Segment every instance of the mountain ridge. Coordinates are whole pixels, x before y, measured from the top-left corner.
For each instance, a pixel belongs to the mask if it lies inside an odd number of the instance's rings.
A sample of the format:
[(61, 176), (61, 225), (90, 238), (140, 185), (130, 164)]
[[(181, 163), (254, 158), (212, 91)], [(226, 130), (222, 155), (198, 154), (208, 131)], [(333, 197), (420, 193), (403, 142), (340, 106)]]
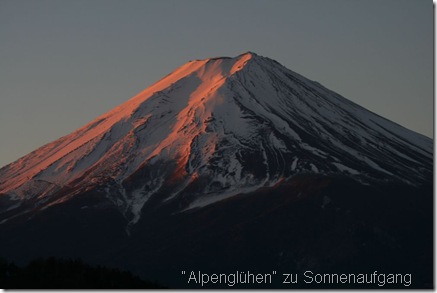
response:
[(429, 180), (433, 170), (428, 161), (432, 158), (432, 140), (398, 125), (371, 112), (316, 83), (284, 67), (276, 61), (249, 51), (234, 58), (220, 57), (191, 61), (181, 66), (137, 95), (70, 134), (41, 147), (28, 155), (0, 169), (0, 193), (6, 194), (15, 204), (6, 208), (13, 209), (24, 200), (36, 200), (39, 208), (61, 203), (76, 195), (91, 189), (104, 189), (107, 194), (134, 225), (140, 217), (143, 206), (152, 196), (161, 195), (163, 204), (181, 196), (186, 203), (181, 210), (201, 207), (241, 193), (252, 192), (262, 187), (273, 186), (298, 174), (313, 173), (349, 176), (364, 184), (374, 181), (400, 181), (412, 185), (418, 185)]

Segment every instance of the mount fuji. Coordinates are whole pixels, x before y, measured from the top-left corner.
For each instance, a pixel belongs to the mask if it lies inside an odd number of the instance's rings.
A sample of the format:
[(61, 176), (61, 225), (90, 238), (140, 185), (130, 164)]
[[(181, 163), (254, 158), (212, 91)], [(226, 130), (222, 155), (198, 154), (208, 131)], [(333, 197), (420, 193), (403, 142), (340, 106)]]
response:
[[(257, 258), (261, 263), (297, 271), (310, 267), (324, 268), (338, 260), (345, 267), (358, 254), (372, 248), (384, 255), (389, 248), (414, 258), (413, 250), (420, 249), (407, 241), (403, 230), (395, 226), (401, 223), (419, 239), (432, 239), (432, 212), (428, 209), (432, 201), (433, 159), (433, 141), (365, 109), (317, 83), (297, 74), (271, 59), (248, 52), (234, 58), (224, 57), (190, 61), (129, 100), (74, 132), (45, 145), (14, 162), (0, 169), (0, 232), (5, 236), (1, 250), (6, 256), (23, 261), (40, 255), (77, 256), (98, 263), (114, 263), (140, 273), (155, 274), (156, 278), (184, 286), (173, 279), (161, 278), (167, 266), (173, 269), (183, 263), (226, 269), (231, 265), (249, 266), (262, 249), (268, 250), (267, 256)], [(429, 277), (421, 270), (430, 251), (425, 240), (418, 261), (400, 262), (400, 267), (414, 266), (423, 280)], [(269, 245), (257, 235), (257, 231), (268, 231), (269, 238), (282, 239), (280, 243)], [(144, 269), (140, 260), (155, 266), (162, 261), (161, 274)], [(364, 247), (361, 233), (369, 233), (372, 244)], [(206, 264), (204, 258), (211, 259), (212, 251), (223, 258)], [(300, 230), (317, 231), (310, 237)], [(231, 261), (237, 254), (242, 261)], [(327, 245), (322, 250), (320, 240)], [(341, 249), (332, 243), (342, 243)], [(327, 226), (319, 231), (318, 225)]]

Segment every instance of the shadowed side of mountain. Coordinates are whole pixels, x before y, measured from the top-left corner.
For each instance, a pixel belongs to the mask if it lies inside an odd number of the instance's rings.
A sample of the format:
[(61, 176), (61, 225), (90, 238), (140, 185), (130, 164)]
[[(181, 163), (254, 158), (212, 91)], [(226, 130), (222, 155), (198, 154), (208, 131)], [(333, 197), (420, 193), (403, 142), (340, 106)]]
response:
[[(188, 284), (181, 274), (183, 270), (200, 270), (213, 273), (229, 273), (248, 270), (263, 273), (273, 270), (283, 273), (302, 273), (308, 270), (321, 273), (371, 273), (375, 271), (389, 273), (411, 273), (414, 278), (410, 288), (431, 288), (433, 283), (432, 266), (433, 245), (432, 232), (432, 186), (418, 188), (413, 186), (393, 185), (366, 186), (345, 177), (339, 178), (316, 175), (301, 175), (286, 183), (247, 194), (241, 194), (210, 205), (181, 213), (177, 211), (177, 200), (166, 206), (158, 200), (152, 200), (145, 205), (141, 218), (127, 236), (124, 224), (126, 220), (114, 218), (109, 205), (105, 207), (89, 205), (85, 210), (80, 208), (84, 201), (73, 208), (72, 201), (48, 208), (43, 214), (35, 214), (33, 221), (26, 221), (16, 218), (12, 229), (6, 230), (0, 226), (0, 233), (5, 236), (1, 252), (5, 256), (25, 262), (37, 256), (80, 257), (90, 263), (127, 269), (145, 278), (156, 280), (172, 288), (199, 288), (194, 284)], [(346, 288), (380, 288), (375, 285), (364, 285), (355, 284)], [(275, 283), (269, 287), (284, 288), (282, 284)], [(398, 284), (385, 286), (389, 288), (403, 288)], [(342, 284), (329, 286), (333, 288), (345, 288)], [(301, 283), (301, 287), (315, 288)], [(84, 199), (95, 195), (89, 193)]]
[[(154, 263), (154, 271), (169, 278), (165, 281), (175, 287), (187, 287), (179, 275), (182, 270), (199, 270), (213, 272), (255, 271), (264, 273), (275, 270), (279, 273), (296, 273), (301, 275), (308, 270), (319, 273), (369, 273), (378, 272), (412, 274), (413, 280), (410, 288), (433, 288), (433, 261), (432, 186), (417, 188), (400, 185), (365, 186), (346, 178), (331, 178), (323, 176), (303, 175), (286, 184), (227, 199), (206, 207), (175, 215), (171, 218), (161, 219), (151, 204), (144, 212), (144, 218), (132, 232), (136, 243), (148, 243), (150, 249), (133, 248), (137, 253), (133, 265), (139, 270), (142, 263)], [(323, 284), (323, 288), (379, 288), (376, 284), (363, 285)], [(317, 288), (300, 282), (296, 288)], [(384, 288), (406, 288), (401, 284), (393, 284)], [(277, 283), (270, 287), (287, 288), (282, 284)], [(160, 224), (167, 229), (153, 229)], [(168, 262), (171, 268), (159, 265)], [(155, 259), (156, 253), (164, 257), (159, 259)]]

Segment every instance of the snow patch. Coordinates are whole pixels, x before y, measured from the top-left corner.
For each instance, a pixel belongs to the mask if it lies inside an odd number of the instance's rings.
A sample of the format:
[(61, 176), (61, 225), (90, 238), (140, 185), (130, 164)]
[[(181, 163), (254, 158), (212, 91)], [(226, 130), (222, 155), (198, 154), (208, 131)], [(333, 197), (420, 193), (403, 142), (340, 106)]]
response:
[(353, 175), (359, 175), (360, 173), (360, 172), (356, 170), (339, 163), (333, 162), (335, 163), (332, 163), (336, 168), (342, 172), (347, 172)]

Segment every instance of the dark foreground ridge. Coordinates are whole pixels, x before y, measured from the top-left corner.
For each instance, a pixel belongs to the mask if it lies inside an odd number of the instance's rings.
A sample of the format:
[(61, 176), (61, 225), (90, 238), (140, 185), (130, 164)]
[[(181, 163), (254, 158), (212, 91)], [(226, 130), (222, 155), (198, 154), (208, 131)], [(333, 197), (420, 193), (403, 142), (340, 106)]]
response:
[(0, 259), (0, 283), (2, 288), (9, 289), (159, 289), (166, 288), (157, 283), (145, 281), (127, 271), (122, 271), (118, 269), (112, 269), (99, 266), (94, 267), (84, 263), (80, 259), (72, 260), (66, 260), (53, 258), (34, 260), (24, 267), (19, 267), (14, 264), (3, 259)]

